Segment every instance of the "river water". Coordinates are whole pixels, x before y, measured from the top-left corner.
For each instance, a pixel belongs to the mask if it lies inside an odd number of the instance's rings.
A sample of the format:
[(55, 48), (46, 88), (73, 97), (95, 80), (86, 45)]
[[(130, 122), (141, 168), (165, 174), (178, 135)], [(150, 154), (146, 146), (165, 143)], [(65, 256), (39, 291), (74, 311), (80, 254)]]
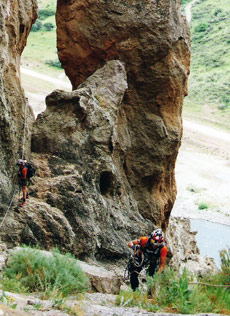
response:
[(225, 249), (230, 248), (230, 226), (216, 223), (200, 219), (191, 219), (191, 231), (197, 231), (196, 239), (197, 241), (197, 245), (200, 250), (201, 255), (214, 258), (216, 264), (218, 268), (221, 268), (221, 262), (220, 258), (219, 251)]

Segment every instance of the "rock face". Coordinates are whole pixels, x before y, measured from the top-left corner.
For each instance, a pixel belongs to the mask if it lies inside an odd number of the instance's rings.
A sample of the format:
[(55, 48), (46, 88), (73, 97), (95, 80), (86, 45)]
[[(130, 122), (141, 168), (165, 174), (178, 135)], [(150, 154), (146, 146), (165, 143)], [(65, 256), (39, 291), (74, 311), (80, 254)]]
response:
[[(24, 117), (28, 115), (27, 125), (25, 130), (28, 136), (31, 132), (31, 123), (33, 116), (30, 108), (27, 106), (24, 93), (21, 87), (19, 70), (20, 62), (20, 57), (25, 46), (28, 35), (32, 24), (35, 20), (37, 15), (37, 9), (36, 0), (27, 0), (23, 1), (9, 0), (1, 1), (0, 8), (0, 79), (0, 128), (1, 132), (0, 137), (0, 185), (1, 189), (0, 208), (0, 215), (5, 211), (10, 200), (13, 188), (12, 179), (15, 172), (15, 163), (18, 158), (29, 156), (30, 140), (23, 147), (24, 135)], [(30, 139), (30, 137), (25, 138)]]
[(19, 216), (14, 231), (18, 231), (13, 238), (15, 242), (27, 242), (39, 243), (48, 248), (55, 244), (73, 252), (82, 259), (87, 257), (96, 258), (117, 258), (126, 256), (127, 250), (127, 242), (132, 238), (136, 238), (139, 234), (146, 233), (154, 228), (152, 223), (141, 216), (129, 182), (125, 174), (123, 166), (123, 154), (122, 141), (130, 142), (129, 135), (126, 126), (120, 126), (123, 130), (122, 134), (118, 133), (119, 119), (123, 111), (121, 104), (127, 86), (125, 69), (122, 63), (118, 61), (110, 61), (82, 84), (78, 89), (71, 92), (56, 90), (46, 98), (47, 107), (46, 111), (39, 115), (34, 125), (32, 141), (33, 161), (37, 168), (37, 175), (31, 188), (33, 197), (28, 201), (25, 214)]
[[(131, 188), (141, 215), (163, 228), (167, 227), (170, 214), (176, 195), (176, 187), (174, 175), (175, 162), (180, 144), (182, 129), (181, 115), (183, 99), (187, 89), (187, 79), (189, 71), (189, 32), (185, 19), (180, 12), (180, 1), (170, 0), (159, 1), (151, 0), (114, 1), (110, 0), (82, 0), (70, 1), (58, 0), (57, 15), (58, 54), (67, 75), (70, 79), (74, 89), (97, 69), (104, 65), (107, 60), (119, 59), (125, 66), (127, 73), (128, 88), (121, 106), (122, 110), (119, 114), (117, 132), (119, 136), (122, 155), (123, 172)], [(122, 139), (123, 134), (129, 136)]]

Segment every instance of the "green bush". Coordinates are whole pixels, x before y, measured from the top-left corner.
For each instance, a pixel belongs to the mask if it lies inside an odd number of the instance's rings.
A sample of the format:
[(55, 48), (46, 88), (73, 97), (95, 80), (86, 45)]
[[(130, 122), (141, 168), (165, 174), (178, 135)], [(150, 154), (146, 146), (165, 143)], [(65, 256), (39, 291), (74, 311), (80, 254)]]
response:
[(37, 249), (33, 249), (25, 246), (23, 249), (18, 251), (9, 258), (7, 265), (3, 272), (3, 277), (2, 282), (4, 290), (22, 292), (43, 292), (45, 298), (54, 297), (65, 297), (71, 294), (74, 294), (86, 291), (89, 287), (89, 280), (78, 264), (75, 258), (70, 254), (61, 255), (57, 249), (52, 250), (52, 255), (48, 256)]
[(32, 26), (31, 31), (36, 32), (42, 29), (43, 27), (43, 25), (41, 21), (39, 20), (37, 20)]
[(208, 24), (204, 23), (200, 23), (199, 25), (195, 27), (195, 32), (205, 32), (208, 28)]
[(214, 16), (216, 16), (223, 12), (221, 8), (219, 8), (214, 11)]
[(62, 66), (59, 60), (60, 59), (57, 59), (53, 60), (47, 60), (46, 63), (47, 64), (53, 67), (60, 68), (62, 68)]
[(48, 17), (55, 15), (56, 13), (54, 10), (50, 9), (39, 9), (39, 19), (43, 20), (47, 18)]
[(226, 106), (230, 106), (230, 96), (228, 95), (222, 95), (221, 98), (222, 104), (223, 102)]
[(208, 209), (209, 207), (207, 203), (200, 203), (198, 207), (200, 209), (198, 210)]
[(51, 22), (46, 22), (48, 23), (44, 23), (44, 27), (46, 31), (53, 31), (51, 30), (55, 27), (54, 26)]
[(183, 4), (181, 5), (189, 3), (191, 0), (181, 0), (181, 4)]
[(224, 250), (220, 251), (221, 265), (223, 278), (222, 282), (225, 284), (230, 284), (230, 248), (226, 249), (228, 250)]

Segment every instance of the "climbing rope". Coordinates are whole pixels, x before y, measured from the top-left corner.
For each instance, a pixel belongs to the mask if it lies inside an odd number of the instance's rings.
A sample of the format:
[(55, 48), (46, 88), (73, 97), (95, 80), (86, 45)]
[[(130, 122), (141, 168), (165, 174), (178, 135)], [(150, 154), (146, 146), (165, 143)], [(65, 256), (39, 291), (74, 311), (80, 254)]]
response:
[[(22, 159), (24, 159), (25, 153), (25, 148), (26, 136), (27, 120), (27, 112), (28, 106), (28, 102), (26, 99), (24, 113), (25, 113), (24, 118), (24, 131), (23, 136), (22, 153)], [(10, 203), (6, 212), (0, 225), (0, 229), (1, 228), (12, 205), (14, 198), (14, 197), (16, 193), (17, 187), (15, 187)]]
[(0, 229), (1, 228), (9, 211), (11, 207), (13, 201), (17, 188), (15, 187), (11, 200), (7, 210), (0, 225)]
[(200, 282), (189, 282), (189, 284), (194, 285), (203, 285), (212, 287), (216, 287), (229, 288), (230, 286), (230, 285), (217, 285), (211, 284)]
[(24, 122), (24, 133), (23, 138), (22, 153), (22, 159), (24, 159), (25, 153), (25, 148), (26, 136), (27, 120), (27, 111), (28, 107), (28, 103), (27, 99), (25, 105), (25, 109), (24, 113), (25, 111)]

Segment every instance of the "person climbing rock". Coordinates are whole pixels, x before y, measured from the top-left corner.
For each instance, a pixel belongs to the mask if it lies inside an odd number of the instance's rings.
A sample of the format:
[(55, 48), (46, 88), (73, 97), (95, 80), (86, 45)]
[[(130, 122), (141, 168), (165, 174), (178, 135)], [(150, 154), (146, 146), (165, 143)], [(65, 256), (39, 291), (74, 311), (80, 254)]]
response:
[(133, 250), (133, 254), (128, 264), (128, 268), (130, 275), (130, 282), (132, 290), (134, 291), (138, 288), (139, 284), (138, 275), (145, 266), (147, 269), (147, 273), (149, 276), (153, 276), (155, 272), (160, 273), (165, 267), (166, 263), (166, 259), (168, 251), (162, 230), (158, 228), (152, 232), (150, 236), (143, 236), (138, 239), (130, 241), (127, 246)]
[(22, 198), (22, 202), (20, 206), (23, 207), (25, 204), (26, 198), (28, 198), (27, 183), (27, 177), (28, 169), (26, 163), (28, 161), (21, 159), (20, 158), (17, 162), (18, 167), (19, 165), (18, 179), (18, 183), (19, 185), (22, 189), (23, 196)]

